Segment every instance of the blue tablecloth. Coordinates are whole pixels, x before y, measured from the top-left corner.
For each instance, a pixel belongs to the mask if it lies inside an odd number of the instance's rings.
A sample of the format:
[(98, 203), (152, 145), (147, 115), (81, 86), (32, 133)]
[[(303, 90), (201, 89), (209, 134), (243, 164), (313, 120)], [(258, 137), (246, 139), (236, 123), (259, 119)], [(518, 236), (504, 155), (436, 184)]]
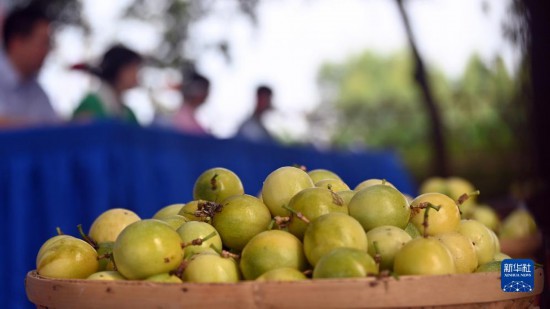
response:
[(397, 156), (391, 152), (321, 152), (308, 147), (285, 147), (269, 144), (256, 144), (238, 140), (218, 140), (213, 138), (188, 136), (162, 129), (144, 128), (110, 122), (18, 130), (0, 132), (0, 233), (2, 238), (0, 260), (0, 308), (17, 308), (32, 307), (25, 294), (24, 279), (27, 271), (35, 268), (35, 256), (41, 244), (55, 233), (57, 225), (67, 234), (77, 235), (76, 225), (82, 223), (86, 231), (94, 218), (107, 209), (121, 207), (133, 210), (143, 218), (151, 217), (158, 209), (172, 203), (183, 203), (192, 199), (192, 189), (195, 179), (206, 169), (218, 166), (229, 168), (239, 175), (248, 194), (256, 195), (260, 190), (264, 179), (272, 171), (284, 165), (301, 164), (311, 169), (326, 168), (337, 173), (352, 187), (367, 178), (385, 178), (405, 193), (414, 194), (415, 189), (408, 174)]

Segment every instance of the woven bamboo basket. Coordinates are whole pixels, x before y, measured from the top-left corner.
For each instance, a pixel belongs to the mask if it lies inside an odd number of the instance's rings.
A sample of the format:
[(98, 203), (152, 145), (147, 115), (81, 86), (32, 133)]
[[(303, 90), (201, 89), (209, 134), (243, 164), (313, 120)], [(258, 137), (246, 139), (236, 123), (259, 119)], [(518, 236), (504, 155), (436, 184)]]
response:
[(328, 279), (291, 282), (265, 282), (245, 281), (233, 284), (157, 283), (138, 281), (102, 281), (55, 279), (41, 277), (34, 270), (28, 273), (25, 282), (27, 295), (30, 301), (39, 308), (215, 308), (420, 308), (529, 308), (538, 306), (538, 296), (542, 293), (544, 281), (542, 269), (536, 269), (535, 274), (535, 289), (531, 292), (506, 293), (501, 290), (500, 276), (498, 272), (432, 276), (404, 276), (397, 278)]

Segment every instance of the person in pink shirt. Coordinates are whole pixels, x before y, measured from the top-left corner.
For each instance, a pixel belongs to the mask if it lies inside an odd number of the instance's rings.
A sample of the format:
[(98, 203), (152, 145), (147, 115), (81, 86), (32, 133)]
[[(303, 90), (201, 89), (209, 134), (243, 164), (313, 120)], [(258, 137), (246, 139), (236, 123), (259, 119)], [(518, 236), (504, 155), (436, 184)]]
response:
[(198, 73), (194, 72), (189, 77), (184, 80), (182, 92), (183, 92), (183, 103), (179, 110), (174, 114), (171, 120), (171, 123), (174, 128), (182, 132), (198, 135), (204, 135), (208, 134), (207, 130), (197, 121), (196, 114), (197, 110), (206, 100), (208, 96), (210, 88), (210, 83), (208, 79)]

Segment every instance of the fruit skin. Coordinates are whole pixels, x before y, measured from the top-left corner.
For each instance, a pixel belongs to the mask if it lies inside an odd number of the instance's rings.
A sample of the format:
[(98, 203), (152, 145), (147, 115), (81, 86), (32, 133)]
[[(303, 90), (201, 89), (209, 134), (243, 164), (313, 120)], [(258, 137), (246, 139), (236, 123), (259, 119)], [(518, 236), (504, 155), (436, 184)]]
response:
[[(463, 178), (454, 176), (456, 177), (443, 178), (441, 177), (432, 177), (425, 180), (422, 184), (419, 190), (421, 194), (430, 193), (439, 193), (444, 194), (457, 201), (460, 196), (466, 193), (467, 194), (472, 193), (475, 189), (473, 185), (470, 182)], [(470, 196), (460, 207), (463, 218), (469, 218), (476, 205), (476, 196)]]
[(182, 207), (178, 213), (178, 215), (181, 215), (185, 217), (191, 221), (203, 221), (203, 219), (194, 215), (194, 214), (198, 209), (198, 207), (199, 203), (203, 203), (207, 201), (203, 200), (194, 200), (187, 203)]
[(381, 179), (371, 178), (373, 179), (368, 179), (358, 184), (354, 189), (354, 191), (359, 191), (363, 189), (367, 188), (374, 185), (386, 185), (395, 188), (395, 186), (389, 182), (385, 180)]
[[(475, 189), (473, 185), (470, 182), (463, 178), (454, 176), (456, 177), (449, 177), (446, 182), (447, 182), (447, 191), (449, 196), (457, 202), (458, 198), (464, 194), (472, 193)], [(460, 205), (460, 207), (462, 214), (462, 218), (470, 218), (473, 212), (476, 207), (476, 200), (477, 196), (473, 195)]]
[(372, 257), (364, 251), (352, 248), (345, 248), (337, 248), (324, 255), (318, 262), (315, 267), (313, 273), (313, 279), (328, 278), (342, 278), (365, 277), (368, 275), (374, 275), (378, 274), (378, 267)]
[(118, 271), (125, 277), (129, 279), (144, 279), (153, 275), (168, 272), (177, 268), (183, 260), (183, 251), (180, 237), (174, 229), (164, 222), (156, 219), (145, 219), (131, 224), (123, 230), (115, 242), (113, 249), (113, 255)]
[[(412, 239), (410, 235), (405, 231), (394, 226), (379, 226), (367, 232), (368, 246), (368, 252), (370, 256), (374, 258), (376, 255), (376, 248), (378, 248), (378, 253), (380, 256), (380, 270), (392, 270), (394, 261), (395, 255), (402, 247)], [(376, 242), (376, 246), (375, 248), (374, 242)]]
[(482, 223), (490, 229), (494, 231), (498, 230), (500, 224), (500, 220), (495, 210), (493, 210), (490, 206), (484, 205), (477, 205), (471, 212), (470, 218), (478, 221)]
[(161, 218), (163, 219), (158, 219), (166, 223), (170, 226), (175, 230), (176, 230), (183, 224), (190, 221), (189, 219), (181, 215), (172, 215), (172, 216)]
[(269, 209), (272, 215), (284, 217), (290, 215), (289, 211), (283, 208), (283, 206), (287, 206), (291, 198), (296, 194), (304, 189), (314, 187), (314, 184), (308, 174), (302, 170), (294, 167), (286, 166), (277, 169), (269, 174), (264, 181), (262, 189), (262, 198), (264, 203)]
[(220, 283), (224, 282), (229, 283), (234, 283), (240, 280), (239, 270), (236, 262), (231, 258), (224, 258), (218, 255), (208, 254), (198, 254), (193, 257), (185, 269), (183, 276), (183, 282), (210, 283)]
[[(341, 191), (335, 192), (343, 199), (344, 203), (344, 205), (347, 209), (348, 207), (349, 203), (355, 194), (357, 192), (353, 190), (343, 190), (345, 191)], [(349, 211), (348, 212), (349, 214)]]
[(92, 274), (85, 279), (90, 280), (103, 280), (107, 281), (122, 280), (127, 280), (120, 273), (116, 271), (109, 270), (107, 271), (100, 271)]
[(514, 211), (505, 218), (500, 228), (499, 233), (500, 238), (505, 239), (516, 239), (526, 237), (535, 234), (537, 231), (537, 226), (535, 221), (529, 212), (525, 209), (520, 208)]
[[(449, 177), (447, 180), (447, 188), (449, 196), (456, 201), (461, 195), (471, 193), (476, 190), (470, 182), (463, 178), (454, 176), (456, 177)], [(478, 196), (472, 195), (461, 205), (461, 209), (464, 214), (467, 215), (474, 209), (477, 197)]]
[(461, 234), (469, 238), (473, 244), (476, 250), (476, 254), (478, 259), (478, 264), (481, 265), (492, 261), (494, 256), (497, 251), (496, 250), (495, 240), (491, 234), (491, 230), (481, 223), (477, 221), (465, 219), (461, 221), (458, 231)]
[(315, 183), (315, 187), (321, 187), (329, 189), (333, 191), (334, 192), (350, 190), (349, 186), (341, 180), (339, 179), (326, 179), (316, 182)]
[(211, 249), (211, 245), (215, 247), (218, 251), (222, 249), (222, 241), (220, 236), (216, 229), (211, 225), (205, 222), (194, 221), (190, 221), (183, 224), (177, 229), (177, 233), (178, 233), (183, 243), (190, 243), (194, 240), (199, 238), (203, 239), (214, 231), (216, 235), (204, 241), (203, 241), (201, 245), (189, 245), (184, 248), (184, 258), (187, 259), (195, 255)]
[(70, 236), (62, 238), (59, 238), (55, 241), (49, 244), (42, 252), (42, 254), (38, 260), (36, 266), (38, 273), (42, 276), (54, 278), (61, 278), (84, 279), (98, 271), (97, 252), (93, 247), (83, 240)]
[(500, 240), (494, 231), (490, 229), (488, 229), (491, 235), (495, 245), (495, 251), (496, 253), (501, 252), (501, 249)]
[(501, 262), (503, 261), (491, 261), (481, 265), (477, 268), (475, 272), (477, 273), (484, 272), (501, 272)]
[[(296, 194), (290, 201), (288, 207), (303, 214), (307, 219), (311, 221), (320, 216), (332, 212), (339, 212), (347, 214), (348, 210), (340, 196), (326, 188), (318, 187), (304, 189)], [(294, 215), (293, 213), (287, 230), (302, 240), (308, 224)]]
[(161, 273), (149, 277), (144, 280), (146, 281), (155, 282), (174, 283), (182, 283), (183, 281), (181, 279), (174, 275), (172, 275), (168, 273)]
[(88, 233), (91, 238), (98, 243), (107, 242), (114, 242), (122, 230), (127, 226), (134, 222), (141, 220), (141, 219), (137, 214), (130, 210), (121, 208), (113, 208), (104, 212), (97, 217), (92, 224)]
[(454, 274), (456, 271), (452, 255), (444, 245), (436, 239), (432, 238), (418, 238), (410, 241), (396, 254), (394, 262), (394, 272), (399, 275), (431, 275)]
[(256, 281), (294, 281), (307, 280), (307, 277), (301, 272), (295, 268), (283, 267), (284, 268), (279, 268), (268, 271), (263, 274), (256, 279)]
[(494, 261), (502, 261), (506, 259), (511, 259), (511, 257), (510, 256), (506, 254), (501, 252), (497, 252), (497, 254), (496, 252), (493, 258)]
[(336, 248), (345, 247), (354, 248), (366, 252), (368, 244), (366, 234), (359, 222), (353, 218), (345, 214), (337, 212), (333, 212), (321, 216), (310, 222), (304, 234), (304, 251), (307, 258), (311, 265), (315, 266), (321, 257)]
[(175, 215), (177, 215), (182, 208), (185, 204), (177, 203), (179, 204), (172, 204), (164, 207), (157, 211), (152, 218), (153, 219), (161, 219)]
[(419, 238), (417, 237), (422, 237), (422, 235), (420, 232), (413, 223), (409, 222), (405, 228), (404, 230), (410, 235), (412, 239)]
[(312, 179), (313, 183), (316, 183), (323, 180), (330, 179), (341, 179), (337, 174), (329, 170), (323, 169), (315, 169), (307, 172), (307, 173), (310, 177)]
[(421, 234), (424, 234), (424, 214), (426, 210), (417, 208), (424, 203), (429, 203), (434, 206), (438, 206), (442, 207), (438, 211), (434, 209), (430, 209), (428, 215), (428, 228), (426, 234), (432, 236), (450, 232), (457, 231), (461, 218), (459, 209), (455, 201), (443, 194), (439, 193), (426, 193), (415, 198), (411, 204), (411, 217), (410, 222), (414, 224)]
[(271, 270), (284, 267), (294, 268), (300, 271), (306, 270), (307, 262), (304, 255), (302, 243), (293, 235), (287, 232), (279, 230), (269, 230), (261, 233), (253, 237), (244, 248), (241, 254), (240, 267), (243, 275), (246, 280), (253, 280), (265, 273)]
[(256, 235), (268, 229), (271, 221), (271, 215), (269, 209), (257, 198), (250, 195), (239, 195), (230, 197), (223, 201), (221, 212), (215, 214), (213, 219), (212, 224), (220, 234), (223, 244), (228, 247), (237, 251), (241, 251), (248, 242), (251, 239)]
[(220, 202), (231, 196), (244, 194), (244, 189), (240, 178), (232, 171), (221, 167), (217, 167), (204, 171), (197, 179), (193, 188), (193, 200), (203, 200), (215, 202)]
[(405, 228), (409, 220), (411, 212), (409, 205), (405, 197), (396, 189), (388, 185), (373, 185), (361, 190), (356, 193), (349, 203), (348, 207), (350, 215), (360, 222), (364, 229), (368, 231), (378, 226), (391, 225), (402, 229)]
[(40, 248), (38, 253), (37, 254), (35, 263), (38, 265), (39, 261), (44, 253), (47, 249), (50, 246), (55, 242), (61, 239), (69, 237), (71, 237), (73, 236), (61, 234), (63, 235), (57, 235), (50, 238), (45, 241)]
[(431, 177), (424, 180), (419, 189), (420, 194), (431, 193), (437, 193), (448, 194), (447, 187), (446, 179), (441, 177)]
[[(114, 245), (114, 242), (106, 242), (98, 244), (97, 252), (98, 256), (101, 256), (107, 254), (112, 254), (113, 249)], [(114, 270), (114, 266), (110, 258), (102, 258), (98, 260), (99, 266), (98, 270), (101, 271), (112, 271)]]
[(447, 248), (453, 257), (453, 258), (457, 273), (472, 273), (478, 266), (478, 261), (476, 251), (474, 246), (471, 242), (469, 238), (460, 234), (457, 232), (451, 232), (449, 233), (441, 234), (434, 237), (438, 240)]

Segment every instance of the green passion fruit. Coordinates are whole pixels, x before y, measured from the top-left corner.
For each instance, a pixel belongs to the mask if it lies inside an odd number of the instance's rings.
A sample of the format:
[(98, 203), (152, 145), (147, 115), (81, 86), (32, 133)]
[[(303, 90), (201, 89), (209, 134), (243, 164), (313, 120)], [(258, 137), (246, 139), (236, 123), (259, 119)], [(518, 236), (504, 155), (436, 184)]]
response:
[(229, 197), (235, 195), (240, 195), (244, 194), (244, 189), (240, 178), (233, 172), (225, 168), (217, 167), (203, 172), (197, 179), (194, 185), (193, 192), (193, 196), (194, 200), (203, 200), (215, 202), (220, 202)]
[(366, 234), (361, 225), (358, 221), (346, 214), (338, 212), (331, 212), (315, 219), (308, 224), (304, 236), (304, 251), (307, 258), (311, 265), (315, 266), (321, 257), (336, 248), (343, 247), (353, 248), (367, 252), (368, 243)]
[(401, 275), (431, 275), (452, 274), (456, 273), (453, 257), (447, 248), (439, 241), (433, 238), (425, 238), (421, 237), (412, 240), (405, 245), (395, 256), (393, 269), (396, 274)]
[(372, 185), (355, 193), (348, 206), (350, 216), (358, 220), (367, 232), (375, 227), (389, 225), (404, 229), (409, 221), (411, 210), (405, 197), (396, 189), (388, 185)]
[(290, 215), (290, 212), (283, 207), (288, 205), (290, 199), (296, 194), (304, 189), (314, 187), (314, 183), (306, 172), (298, 168), (288, 166), (284, 166), (274, 171), (267, 176), (263, 184), (262, 191), (262, 197), (263, 201), (268, 208), (273, 216), (278, 216), (285, 217)]
[[(461, 218), (460, 211), (456, 202), (446, 195), (439, 193), (426, 193), (415, 198), (411, 204), (411, 221), (419, 231), (423, 234), (432, 236), (450, 232), (457, 231)], [(439, 207), (439, 210), (433, 209), (429, 207)], [(429, 211), (427, 219), (425, 215), (426, 211)], [(425, 230), (425, 224), (429, 227)]]
[(307, 263), (300, 240), (290, 233), (279, 230), (271, 230), (262, 232), (251, 239), (246, 245), (241, 253), (240, 266), (244, 278), (248, 280), (253, 280), (257, 278), (268, 271), (284, 267), (288, 267), (303, 271), (307, 267)]
[(374, 258), (378, 254), (380, 257), (380, 270), (392, 270), (394, 261), (395, 255), (402, 247), (412, 239), (408, 233), (401, 229), (394, 226), (379, 226), (367, 232), (368, 246), (368, 253)]
[(123, 230), (115, 242), (113, 249), (113, 256), (118, 271), (125, 277), (129, 279), (144, 279), (154, 275), (171, 271), (177, 268), (181, 263), (183, 259), (183, 250), (181, 246), (181, 238), (174, 229), (164, 222), (154, 219), (149, 219), (138, 221), (131, 224)]
[[(332, 212), (339, 212), (347, 214), (348, 210), (344, 203), (343, 199), (337, 194), (328, 189), (321, 187), (314, 187), (305, 189), (296, 194), (290, 201), (288, 207), (302, 214), (310, 221), (322, 215)], [(307, 223), (292, 214), (288, 227), (288, 231), (295, 235), (302, 240), (307, 226)]]
[(269, 210), (262, 201), (255, 197), (248, 195), (239, 195), (230, 197), (223, 201), (220, 212), (215, 213), (212, 223), (215, 228), (219, 232), (224, 245), (236, 251), (241, 251), (251, 238), (263, 231), (267, 230), (271, 222), (271, 215)]
[(313, 279), (328, 278), (356, 278), (365, 277), (369, 275), (377, 275), (379, 271), (375, 261), (371, 256), (362, 250), (351, 248), (341, 247), (333, 250), (322, 256), (316, 265), (313, 272)]

